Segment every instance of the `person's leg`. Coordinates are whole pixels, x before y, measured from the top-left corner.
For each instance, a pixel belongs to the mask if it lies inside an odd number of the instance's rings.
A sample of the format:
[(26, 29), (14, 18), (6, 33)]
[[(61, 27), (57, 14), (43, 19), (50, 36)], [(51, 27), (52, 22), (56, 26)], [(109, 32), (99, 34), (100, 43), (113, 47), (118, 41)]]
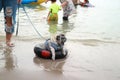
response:
[(2, 0), (0, 0), (0, 12), (2, 9)]
[(68, 16), (63, 16), (63, 20), (68, 21)]
[(78, 4), (78, 0), (72, 0), (73, 4), (76, 5)]
[[(67, 9), (63, 9), (63, 20), (68, 21), (68, 19), (69, 13)], [(66, 8), (67, 8), (67, 7), (66, 6)]]
[(14, 31), (14, 27), (16, 14), (17, 4), (17, 0), (5, 0), (3, 1), (4, 7), (4, 11), (5, 21), (5, 25), (6, 39), (6, 44), (9, 46), (13, 46), (13, 44), (11, 42), (12, 35)]

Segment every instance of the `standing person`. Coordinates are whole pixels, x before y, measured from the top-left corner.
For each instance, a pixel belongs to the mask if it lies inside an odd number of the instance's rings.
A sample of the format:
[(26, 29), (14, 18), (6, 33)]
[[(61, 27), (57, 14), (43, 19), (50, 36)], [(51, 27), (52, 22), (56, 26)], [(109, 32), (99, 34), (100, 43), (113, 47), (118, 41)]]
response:
[(60, 0), (61, 4), (61, 5), (63, 8), (63, 20), (68, 20), (68, 18), (71, 14), (76, 13), (75, 7), (72, 0)]
[(84, 2), (80, 2), (79, 4), (83, 7), (94, 7), (94, 5), (93, 5), (88, 1), (90, 0), (84, 0)]
[[(68, 20), (68, 18), (72, 13), (76, 13), (75, 7), (72, 0), (60, 0), (62, 8), (63, 8), (63, 20)], [(46, 0), (46, 3), (49, 1), (51, 0)]]
[(12, 35), (14, 31), (14, 28), (16, 15), (17, 5), (17, 1), (19, 3), (22, 1), (20, 0), (0, 0), (0, 11), (1, 11), (3, 7), (4, 13), (5, 25), (6, 39), (6, 45), (12, 47), (15, 45), (12, 43), (11, 42)]
[(89, 3), (89, 0), (84, 0), (84, 2), (81, 2), (80, 5), (83, 6), (88, 3)]
[(58, 21), (58, 11), (62, 9), (61, 8), (57, 3), (56, 5), (56, 0), (51, 0), (52, 3), (49, 9), (49, 12), (47, 18), (48, 21)]

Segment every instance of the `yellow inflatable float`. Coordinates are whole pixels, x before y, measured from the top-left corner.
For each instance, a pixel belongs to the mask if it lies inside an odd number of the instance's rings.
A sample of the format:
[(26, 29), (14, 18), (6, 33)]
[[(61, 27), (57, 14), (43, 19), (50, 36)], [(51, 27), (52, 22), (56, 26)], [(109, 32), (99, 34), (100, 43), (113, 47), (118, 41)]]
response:
[(37, 0), (37, 2), (33, 2), (30, 4), (40, 4), (46, 1), (47, 0)]

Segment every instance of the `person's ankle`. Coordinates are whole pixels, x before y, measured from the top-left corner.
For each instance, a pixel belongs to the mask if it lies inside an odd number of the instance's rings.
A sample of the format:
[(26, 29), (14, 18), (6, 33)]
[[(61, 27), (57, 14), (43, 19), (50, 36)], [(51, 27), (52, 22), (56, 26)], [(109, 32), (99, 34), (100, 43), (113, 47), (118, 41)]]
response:
[(10, 47), (14, 47), (15, 45), (9, 41), (8, 42), (7, 40), (6, 45)]
[(68, 21), (68, 17), (63, 17), (63, 20)]

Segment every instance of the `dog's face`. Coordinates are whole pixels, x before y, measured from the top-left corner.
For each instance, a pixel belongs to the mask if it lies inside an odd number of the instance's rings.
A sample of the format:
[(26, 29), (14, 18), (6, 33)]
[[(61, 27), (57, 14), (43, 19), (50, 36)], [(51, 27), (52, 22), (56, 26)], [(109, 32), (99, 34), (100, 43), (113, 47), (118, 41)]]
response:
[(56, 36), (56, 40), (58, 44), (64, 45), (64, 43), (65, 43), (67, 39), (64, 34), (61, 34)]

